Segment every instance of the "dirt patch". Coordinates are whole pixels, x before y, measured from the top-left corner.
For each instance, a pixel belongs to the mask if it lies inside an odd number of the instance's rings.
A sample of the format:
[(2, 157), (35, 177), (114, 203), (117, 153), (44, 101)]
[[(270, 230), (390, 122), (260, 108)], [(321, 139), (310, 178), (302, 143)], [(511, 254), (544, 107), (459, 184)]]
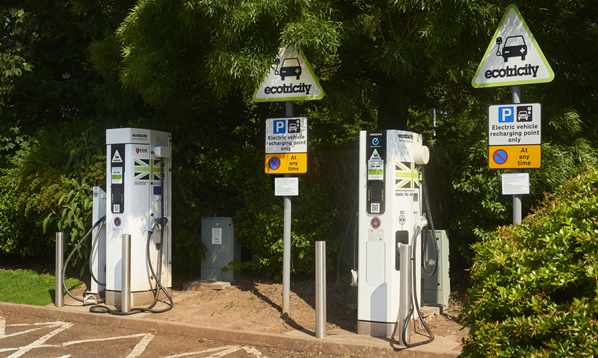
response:
[[(174, 297), (176, 306), (174, 310), (164, 314), (147, 318), (189, 323), (217, 328), (274, 333), (282, 333), (297, 330), (310, 334), (314, 332), (315, 314), (314, 310), (315, 304), (313, 282), (299, 282), (292, 285), (290, 314), (288, 319), (281, 319), (282, 285), (278, 283), (266, 282), (241, 281), (223, 289), (216, 289), (206, 286), (195, 286), (193, 291), (174, 291)], [(341, 330), (355, 332), (357, 315), (354, 297), (356, 293), (352, 288), (340, 288), (330, 285), (327, 291), (327, 318), (329, 331)], [(459, 315), (459, 305), (451, 305), (450, 316), (439, 314), (431, 314), (428, 319), (434, 334), (438, 336), (457, 336), (459, 340), (468, 335), (466, 330), (453, 318)]]

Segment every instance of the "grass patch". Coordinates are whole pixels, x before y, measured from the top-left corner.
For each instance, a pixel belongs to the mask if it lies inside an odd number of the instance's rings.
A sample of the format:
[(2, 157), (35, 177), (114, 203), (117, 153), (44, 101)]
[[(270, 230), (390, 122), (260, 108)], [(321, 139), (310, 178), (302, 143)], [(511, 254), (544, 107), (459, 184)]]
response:
[[(0, 301), (23, 304), (42, 305), (46, 305), (52, 303), (54, 299), (55, 277), (49, 274), (41, 274), (34, 271), (21, 269), (11, 270), (0, 269)], [(78, 286), (82, 283), (75, 278), (71, 278), (66, 280), (69, 288), (73, 288)]]

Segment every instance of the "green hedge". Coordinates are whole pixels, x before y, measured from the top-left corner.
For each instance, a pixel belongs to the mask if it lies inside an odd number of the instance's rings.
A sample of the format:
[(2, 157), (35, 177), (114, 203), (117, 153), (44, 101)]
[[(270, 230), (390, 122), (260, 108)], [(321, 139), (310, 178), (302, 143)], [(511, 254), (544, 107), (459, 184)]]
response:
[(464, 348), (463, 357), (490, 356), (532, 356), (589, 357), (598, 355), (598, 170), (592, 169), (587, 173), (569, 180), (553, 195), (547, 196), (538, 210), (523, 221), (522, 225), (515, 227), (503, 227), (485, 237), (473, 246), (475, 254), (474, 263), (471, 270), (474, 285), (469, 291), (469, 299), (464, 309), (463, 316), (472, 329)]

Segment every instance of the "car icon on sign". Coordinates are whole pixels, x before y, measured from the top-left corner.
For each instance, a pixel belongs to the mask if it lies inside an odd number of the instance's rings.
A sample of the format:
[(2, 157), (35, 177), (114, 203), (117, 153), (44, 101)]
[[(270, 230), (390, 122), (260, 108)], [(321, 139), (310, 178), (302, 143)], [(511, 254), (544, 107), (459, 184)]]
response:
[(282, 81), (284, 81), (285, 77), (294, 76), (299, 80), (302, 72), (298, 57), (293, 57), (291, 58), (285, 58), (282, 63), (279, 73)]
[(519, 35), (514, 36), (509, 36), (505, 41), (504, 47), (503, 47), (501, 55), (506, 63), (510, 57), (521, 57), (521, 60), (524, 61), (528, 52), (527, 45), (523, 36)]

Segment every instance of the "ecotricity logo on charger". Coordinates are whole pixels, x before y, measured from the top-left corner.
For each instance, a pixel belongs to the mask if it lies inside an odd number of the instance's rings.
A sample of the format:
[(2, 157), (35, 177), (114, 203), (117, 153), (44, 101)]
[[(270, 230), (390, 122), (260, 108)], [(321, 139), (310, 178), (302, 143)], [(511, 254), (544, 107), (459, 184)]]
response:
[(529, 28), (515, 5), (511, 5), (507, 8), (499, 26), (488, 47), (472, 81), (472, 86), (477, 88), (551, 82), (554, 77), (554, 73)]
[(323, 98), (324, 92), (319, 83), (317, 78), (314, 74), (311, 66), (301, 52), (289, 47), (280, 49), (266, 77), (257, 89), (254, 95), (254, 101), (259, 102), (282, 101), (305, 100), (317, 100)]

